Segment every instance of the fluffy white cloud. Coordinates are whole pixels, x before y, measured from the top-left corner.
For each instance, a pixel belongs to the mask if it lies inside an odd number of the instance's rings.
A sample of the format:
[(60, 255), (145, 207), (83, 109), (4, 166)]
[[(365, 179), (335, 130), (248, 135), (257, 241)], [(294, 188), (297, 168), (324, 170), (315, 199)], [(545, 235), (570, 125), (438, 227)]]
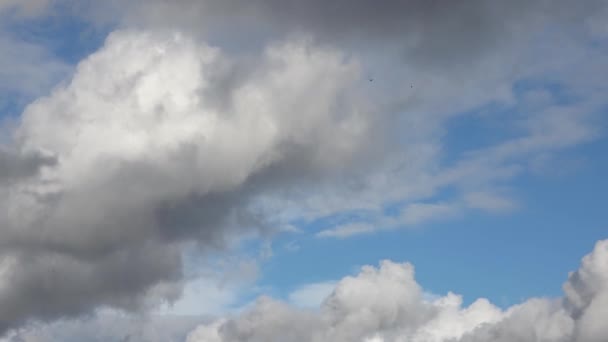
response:
[(605, 324), (606, 300), (608, 293), (608, 240), (597, 242), (594, 251), (584, 258), (581, 267), (570, 276), (564, 287), (565, 297), (561, 299), (532, 299), (505, 310), (500, 309), (484, 299), (479, 299), (467, 307), (462, 307), (462, 297), (450, 293), (443, 297), (428, 299), (414, 279), (414, 270), (410, 264), (401, 264), (385, 261), (377, 268), (366, 266), (355, 277), (347, 277), (338, 282), (333, 291), (324, 301), (318, 311), (301, 309), (267, 298), (261, 298), (251, 310), (237, 317), (219, 320), (212, 324), (203, 324), (190, 334), (188, 342), (293, 341), (305, 341), (462, 342), (486, 341), (551, 342), (575, 342), (604, 341), (608, 339), (608, 331)]

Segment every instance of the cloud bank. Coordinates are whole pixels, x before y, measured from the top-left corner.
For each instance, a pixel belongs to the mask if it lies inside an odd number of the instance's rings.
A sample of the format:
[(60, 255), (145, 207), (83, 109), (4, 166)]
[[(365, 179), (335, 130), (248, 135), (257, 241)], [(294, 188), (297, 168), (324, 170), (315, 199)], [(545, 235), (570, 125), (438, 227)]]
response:
[(187, 342), (279, 341), (292, 342), (314, 341), (455, 342), (496, 341), (594, 342), (605, 341), (608, 336), (608, 330), (604, 322), (608, 300), (608, 239), (597, 243), (593, 251), (583, 258), (580, 268), (571, 274), (563, 287), (565, 297), (557, 299), (535, 298), (503, 310), (484, 299), (478, 299), (466, 308), (462, 304), (462, 298), (452, 293), (442, 297), (428, 299), (414, 277), (413, 265), (383, 261), (378, 267), (364, 266), (358, 275), (342, 279), (317, 310), (300, 309), (283, 302), (268, 298), (260, 298), (254, 307), (244, 314), (200, 326), (190, 334)]

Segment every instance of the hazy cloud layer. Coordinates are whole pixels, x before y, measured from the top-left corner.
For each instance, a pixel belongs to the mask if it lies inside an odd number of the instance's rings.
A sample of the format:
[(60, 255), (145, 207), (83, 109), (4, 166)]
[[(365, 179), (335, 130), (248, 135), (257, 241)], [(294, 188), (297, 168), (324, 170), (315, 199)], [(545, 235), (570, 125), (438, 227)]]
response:
[(111, 312), (105, 312), (73, 320), (65, 320), (45, 325), (35, 325), (10, 334), (4, 339), (0, 339), (4, 342), (50, 342), (54, 341), (71, 342), (172, 342), (184, 341), (191, 330), (202, 321), (208, 320), (203, 317), (189, 316), (139, 316), (135, 317)]
[(563, 341), (580, 342), (605, 341), (608, 331), (604, 322), (608, 297), (608, 240), (597, 243), (592, 253), (583, 258), (582, 264), (578, 270), (570, 275), (564, 286), (565, 296), (560, 299), (532, 299), (503, 311), (484, 299), (479, 299), (467, 307), (462, 307), (462, 298), (452, 293), (432, 300), (426, 299), (420, 286), (415, 282), (413, 266), (385, 261), (377, 268), (365, 266), (358, 275), (342, 279), (318, 310), (299, 309), (282, 302), (267, 298), (260, 298), (255, 307), (242, 315), (199, 326), (188, 338), (188, 342), (285, 341), (387, 341), (434, 342), (513, 341), (526, 342), (542, 341), (551, 342)]
[(448, 66), (471, 67), (483, 53), (496, 53), (493, 50), (511, 42), (524, 39), (521, 35), (541, 28), (548, 23), (580, 24), (580, 20), (591, 16), (606, 5), (599, 1), (574, 2), (561, 0), (555, 1), (494, 1), (472, 0), (460, 1), (388, 0), (379, 5), (373, 0), (288, 1), (272, 0), (179, 0), (174, 2), (158, 1), (131, 1), (127, 7), (125, 20), (143, 25), (155, 25), (179, 26), (215, 36), (219, 35), (237, 38), (246, 32), (254, 37), (274, 36), (286, 33), (300, 32), (313, 33), (318, 39), (356, 46), (364, 42), (363, 48), (372, 49), (389, 46), (388, 51), (398, 51), (405, 61), (424, 67), (443, 67)]
[(13, 12), (9, 14), (16, 15), (33, 16), (41, 14), (46, 9), (49, 4), (49, 0), (0, 0), (0, 14), (3, 14), (3, 12)]

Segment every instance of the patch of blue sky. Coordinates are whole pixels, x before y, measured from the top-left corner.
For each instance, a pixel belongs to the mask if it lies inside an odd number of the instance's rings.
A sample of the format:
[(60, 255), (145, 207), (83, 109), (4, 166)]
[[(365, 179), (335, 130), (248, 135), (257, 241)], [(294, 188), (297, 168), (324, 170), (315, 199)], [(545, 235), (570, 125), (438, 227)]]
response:
[[(345, 270), (355, 271), (359, 265), (374, 264), (383, 259), (412, 262), (416, 267), (418, 280), (428, 291), (441, 294), (450, 291), (464, 295), (465, 304), (485, 296), (498, 305), (506, 307), (533, 296), (559, 296), (568, 272), (577, 268), (581, 258), (597, 240), (605, 237), (608, 232), (605, 205), (608, 201), (608, 182), (605, 177), (608, 172), (608, 140), (601, 139), (594, 142), (570, 149), (545, 172), (529, 173), (513, 181), (512, 185), (523, 203), (520, 209), (511, 213), (498, 215), (472, 210), (457, 218), (441, 221), (424, 223), (413, 228), (389, 231), (378, 234), (354, 236), (347, 239), (318, 239), (311, 236), (282, 236), (275, 241), (275, 256), (263, 265), (261, 283), (275, 288), (284, 298), (292, 290), (302, 284), (339, 279), (346, 275)], [(551, 172), (552, 169), (565, 169), (570, 161), (576, 165), (570, 172)], [(300, 247), (295, 251), (280, 247), (294, 241)], [(320, 227), (309, 227), (313, 232)]]
[[(522, 205), (517, 210), (499, 215), (471, 209), (464, 215), (439, 221), (431, 221), (374, 234), (355, 235), (346, 239), (320, 239), (314, 235), (320, 231), (339, 225), (358, 222), (373, 222), (378, 214), (362, 210), (347, 211), (309, 221), (302, 220), (291, 222), (302, 232), (281, 234), (272, 240), (272, 257), (263, 260), (259, 258), (265, 242), (249, 239), (243, 246), (243, 258), (260, 261), (260, 273), (256, 285), (240, 293), (232, 307), (237, 308), (250, 302), (261, 293), (287, 300), (291, 292), (303, 285), (337, 280), (354, 273), (363, 265), (375, 265), (383, 259), (413, 263), (416, 267), (418, 280), (428, 292), (444, 294), (450, 291), (463, 295), (466, 305), (480, 297), (488, 298), (494, 303), (504, 308), (535, 296), (559, 297), (568, 272), (577, 268), (581, 258), (597, 240), (605, 237), (608, 232), (604, 203), (608, 203), (608, 182), (603, 175), (608, 174), (608, 140), (603, 138), (529, 161), (528, 171), (507, 183)], [(432, 203), (451, 200), (458, 196), (458, 190), (447, 186), (423, 202)], [(410, 201), (385, 203), (382, 215), (396, 216)]]
[(16, 119), (28, 103), (38, 97), (43, 96), (59, 83), (69, 77), (71, 69), (81, 60), (98, 49), (103, 43), (110, 29), (109, 27), (95, 26), (85, 21), (78, 16), (56, 11), (53, 15), (29, 18), (25, 20), (16, 21), (6, 20), (2, 24), (2, 34), (12, 40), (36, 48), (24, 50), (30, 53), (44, 53), (44, 56), (21, 56), (27, 60), (36, 60), (43, 58), (44, 63), (53, 63), (54, 67), (63, 66), (62, 72), (54, 72), (49, 79), (45, 79), (45, 84), (32, 84), (36, 89), (8, 89), (0, 88), (0, 119), (7, 118)]
[(76, 64), (84, 58), (98, 49), (103, 43), (111, 28), (92, 24), (83, 19), (79, 16), (57, 11), (56, 14), (12, 23), (5, 29), (16, 38), (23, 41), (43, 46), (54, 55), (69, 64)]

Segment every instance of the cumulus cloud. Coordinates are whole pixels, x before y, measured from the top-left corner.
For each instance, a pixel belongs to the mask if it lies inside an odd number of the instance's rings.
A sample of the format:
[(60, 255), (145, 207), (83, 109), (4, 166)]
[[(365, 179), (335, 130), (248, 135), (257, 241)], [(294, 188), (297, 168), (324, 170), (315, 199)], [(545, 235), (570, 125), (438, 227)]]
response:
[(358, 275), (342, 279), (317, 310), (300, 309), (270, 298), (261, 298), (251, 310), (236, 317), (218, 320), (214, 323), (201, 325), (189, 335), (188, 342), (285, 341), (403, 341), (428, 342), (518, 341), (522, 342), (543, 341), (550, 342), (565, 341), (573, 342), (602, 341), (608, 339), (608, 332), (604, 324), (608, 286), (608, 240), (597, 242), (593, 252), (584, 257), (581, 267), (570, 275), (564, 286), (565, 297), (558, 299), (533, 298), (521, 304), (502, 310), (483, 298), (464, 308), (461, 296), (450, 293), (445, 296), (428, 299), (415, 279), (413, 265), (384, 261), (378, 267), (364, 266)]
[[(355, 96), (359, 67), (355, 61), (347, 60), (336, 50), (319, 47), (304, 39), (270, 46), (261, 58), (249, 61), (246, 73), (233, 73), (237, 66), (221, 50), (199, 43), (180, 33), (114, 32), (101, 50), (80, 63), (71, 82), (26, 107), (15, 137), (17, 147), (29, 156), (39, 149), (57, 158), (55, 164), (40, 171), (39, 177), (6, 184), (1, 228), (4, 274), (0, 288), (0, 320), (3, 330), (32, 318), (48, 319), (84, 312), (101, 304), (132, 310), (144, 306), (149, 298), (173, 300), (179, 291), (181, 266), (180, 243), (194, 238), (202, 248), (216, 249), (239, 237), (238, 231), (260, 231), (268, 228), (260, 214), (247, 203), (251, 195), (270, 188), (298, 174), (325, 173), (340, 169), (362, 150), (368, 123), (365, 107)], [(20, 166), (24, 175), (35, 172), (36, 162), (26, 160), (2, 171), (11, 177)]]

